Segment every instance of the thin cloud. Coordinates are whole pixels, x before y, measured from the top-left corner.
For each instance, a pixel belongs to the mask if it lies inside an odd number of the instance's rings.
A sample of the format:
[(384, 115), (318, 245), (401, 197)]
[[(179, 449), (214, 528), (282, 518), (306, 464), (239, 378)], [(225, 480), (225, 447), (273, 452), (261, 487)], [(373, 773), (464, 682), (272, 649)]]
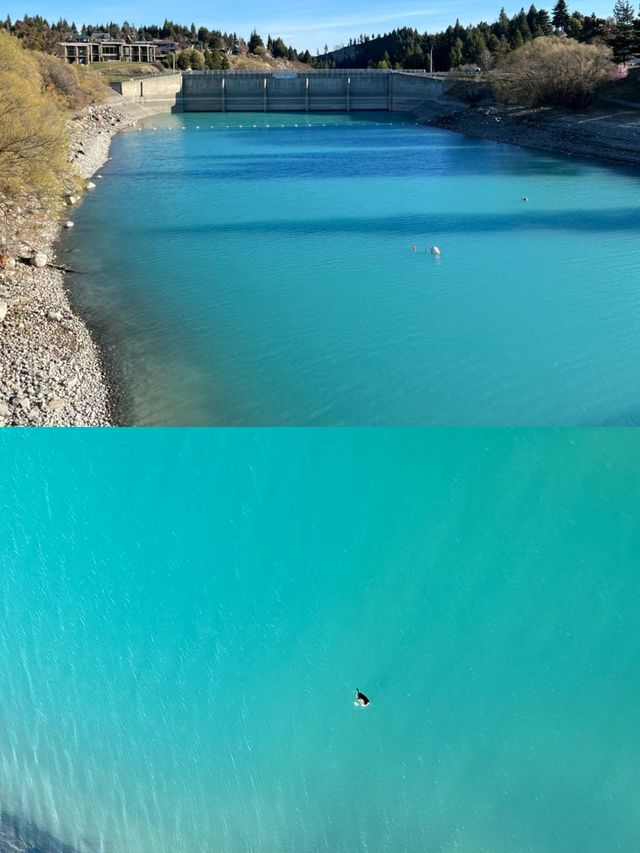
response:
[(435, 14), (442, 14), (440, 10), (435, 11), (422, 8), (417, 10), (407, 10), (386, 14), (364, 16), (352, 16), (340, 18), (332, 17), (331, 19), (310, 21), (306, 20), (262, 23), (257, 27), (258, 31), (267, 31), (280, 34), (287, 33), (315, 33), (319, 31), (326, 32), (355, 27), (360, 28), (370, 25), (409, 19), (431, 17)]

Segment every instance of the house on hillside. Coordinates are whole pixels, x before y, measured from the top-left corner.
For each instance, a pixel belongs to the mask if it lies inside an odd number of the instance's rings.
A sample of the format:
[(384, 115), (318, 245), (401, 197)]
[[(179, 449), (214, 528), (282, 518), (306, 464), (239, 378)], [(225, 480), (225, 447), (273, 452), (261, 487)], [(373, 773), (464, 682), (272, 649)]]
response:
[(147, 62), (152, 63), (156, 61), (156, 45), (150, 42), (144, 42), (140, 41), (128, 43), (123, 39), (112, 39), (108, 38), (97, 41), (93, 39), (86, 41), (79, 41), (61, 42), (62, 54), (65, 61), (72, 64), (87, 64), (95, 62), (117, 61), (138, 62)]

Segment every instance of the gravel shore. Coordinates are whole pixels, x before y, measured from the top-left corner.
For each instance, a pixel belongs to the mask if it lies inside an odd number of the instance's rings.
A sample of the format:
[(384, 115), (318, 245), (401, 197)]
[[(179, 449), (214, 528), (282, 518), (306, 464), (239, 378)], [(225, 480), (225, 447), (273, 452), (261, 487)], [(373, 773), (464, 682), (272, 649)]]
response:
[[(26, 206), (12, 210), (8, 239), (13, 248), (0, 269), (0, 425), (91, 426), (116, 424), (119, 420), (112, 391), (100, 352), (84, 322), (71, 309), (65, 284), (65, 272), (55, 267), (55, 245), (63, 225)], [(80, 178), (86, 181), (97, 172), (107, 159), (112, 136), (120, 130), (133, 124), (134, 120), (112, 105), (89, 106), (72, 125), (72, 161)], [(73, 204), (69, 204), (63, 216), (73, 221)]]
[(620, 104), (601, 104), (583, 112), (572, 112), (549, 108), (527, 108), (493, 104), (474, 107), (452, 103), (450, 108), (424, 120), (425, 124), (480, 138), (548, 151), (630, 165), (640, 165), (640, 109), (622, 108)]

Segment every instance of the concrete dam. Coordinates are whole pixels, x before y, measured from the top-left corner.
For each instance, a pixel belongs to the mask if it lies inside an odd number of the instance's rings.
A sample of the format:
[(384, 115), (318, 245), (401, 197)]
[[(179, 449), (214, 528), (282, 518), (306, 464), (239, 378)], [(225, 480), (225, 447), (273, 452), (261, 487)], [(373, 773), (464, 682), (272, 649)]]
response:
[(274, 72), (212, 71), (168, 73), (111, 84), (112, 88), (126, 99), (161, 112), (206, 112), (365, 111), (385, 111), (414, 112), (427, 102), (436, 100), (444, 94), (448, 82), (435, 76), (383, 70), (357, 70), (343, 70)]

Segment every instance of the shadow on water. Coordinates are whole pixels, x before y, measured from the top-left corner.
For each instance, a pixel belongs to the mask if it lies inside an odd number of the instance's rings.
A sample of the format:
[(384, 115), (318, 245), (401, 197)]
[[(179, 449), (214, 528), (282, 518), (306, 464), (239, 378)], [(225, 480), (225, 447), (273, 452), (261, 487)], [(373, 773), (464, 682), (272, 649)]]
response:
[(487, 233), (558, 229), (577, 232), (629, 232), (640, 231), (640, 208), (620, 208), (609, 210), (534, 211), (492, 214), (454, 214), (438, 213), (396, 217), (336, 217), (321, 220), (309, 219), (299, 219), (255, 220), (236, 223), (210, 223), (168, 226), (153, 229), (154, 233), (169, 235), (209, 235), (225, 233), (287, 233), (295, 235), (373, 232), (406, 234), (409, 228), (417, 232), (434, 233), (438, 232)]
[(61, 842), (48, 832), (41, 829), (31, 822), (7, 811), (0, 810), (0, 853), (80, 853), (77, 849)]
[[(296, 152), (289, 150), (280, 157), (271, 153), (265, 156), (250, 154), (236, 155), (202, 154), (189, 156), (189, 163), (194, 163), (196, 167), (187, 165), (184, 159), (170, 157), (163, 163), (162, 182), (174, 180), (182, 182), (187, 178), (202, 180), (225, 180), (242, 181), (290, 179), (331, 179), (367, 177), (396, 177), (417, 179), (438, 174), (449, 175), (453, 170), (457, 175), (480, 176), (486, 174), (492, 156), (498, 161), (502, 173), (515, 175), (523, 179), (538, 176), (564, 178), (568, 177), (577, 178), (594, 168), (592, 163), (577, 164), (571, 160), (552, 159), (546, 156), (523, 156), (521, 151), (504, 153), (493, 143), (494, 149), (482, 149), (482, 158), (478, 157), (474, 146), (461, 146), (444, 150), (427, 146), (390, 146), (389, 141), (379, 147), (368, 142), (364, 149), (357, 146), (354, 139), (354, 144), (326, 152), (309, 151)], [(157, 169), (138, 169), (135, 174), (137, 179), (150, 181), (157, 178)], [(363, 156), (368, 150), (388, 154), (388, 158), (368, 158)], [(130, 173), (113, 168), (111, 174), (115, 177), (127, 177)]]
[(631, 407), (596, 423), (585, 423), (584, 426), (609, 427), (636, 427), (640, 426), (640, 405), (637, 404)]

